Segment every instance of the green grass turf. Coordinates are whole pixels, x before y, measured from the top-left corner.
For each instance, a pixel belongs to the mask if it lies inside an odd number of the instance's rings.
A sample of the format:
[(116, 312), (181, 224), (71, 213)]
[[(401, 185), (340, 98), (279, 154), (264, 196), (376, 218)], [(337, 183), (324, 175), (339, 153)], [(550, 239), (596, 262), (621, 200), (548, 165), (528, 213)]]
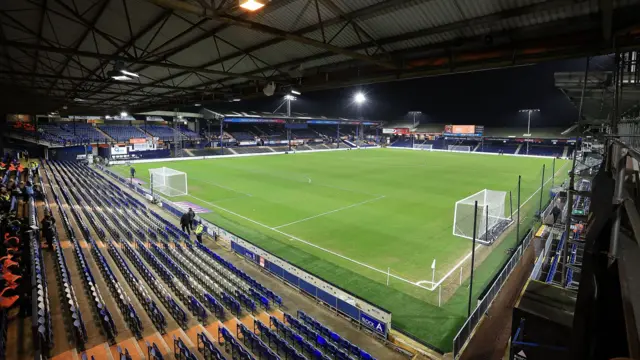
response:
[[(551, 178), (551, 159), (378, 149), (364, 151), (348, 151), (158, 163), (136, 164), (137, 177), (149, 183), (149, 169), (164, 166), (188, 173), (189, 196), (171, 197), (175, 201), (189, 201), (214, 210), (202, 217), (231, 232), (393, 313), (393, 327), (401, 329), (444, 351), (451, 351), (451, 340), (465, 319), (467, 310), (468, 282), (464, 283), (442, 307), (438, 307), (437, 291), (428, 291), (394, 278), (386, 285), (386, 271), (410, 281), (431, 280), (433, 259), (437, 259), (435, 279), (439, 280), (472, 249), (470, 241), (452, 235), (454, 203), (483, 189), (512, 191), (515, 210), (518, 175), (522, 175), (521, 202), (534, 195), (521, 209), (522, 228), (530, 228), (539, 205), (543, 163), (547, 167), (545, 181)], [(478, 268), (474, 282), (474, 296), (481, 292), (508, 256), (505, 250), (517, 243), (513, 231)], [(293, 240), (292, 236), (380, 270), (374, 270), (299, 241)], [(122, 176), (129, 176), (128, 166), (114, 167)], [(549, 181), (542, 193), (546, 203), (548, 197)], [(556, 160), (556, 173), (567, 162)]]

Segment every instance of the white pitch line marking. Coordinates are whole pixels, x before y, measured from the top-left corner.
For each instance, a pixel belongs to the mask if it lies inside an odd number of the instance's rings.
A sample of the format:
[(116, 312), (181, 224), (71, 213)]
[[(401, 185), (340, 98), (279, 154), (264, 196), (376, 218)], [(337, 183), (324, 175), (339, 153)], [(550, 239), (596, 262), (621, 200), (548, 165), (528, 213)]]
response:
[(359, 206), (379, 200), (384, 198), (387, 196), (379, 196), (378, 198), (371, 199), (354, 204), (326, 212), (302, 219), (275, 227), (272, 229), (277, 229), (288, 226), (306, 221), (323, 216), (341, 211), (351, 208)]
[[(326, 252), (345, 260), (349, 261), (377, 272), (388, 275), (388, 271), (381, 270), (369, 265), (340, 254), (328, 249), (323, 248), (317, 245), (307, 241), (264, 224), (239, 214), (210, 202), (191, 195), (187, 195), (197, 200), (216, 208), (263, 227), (288, 237), (292, 240), (298, 241), (307, 245)], [(391, 274), (390, 276), (406, 283), (417, 286), (423, 289), (432, 291), (432, 289), (395, 275)]]

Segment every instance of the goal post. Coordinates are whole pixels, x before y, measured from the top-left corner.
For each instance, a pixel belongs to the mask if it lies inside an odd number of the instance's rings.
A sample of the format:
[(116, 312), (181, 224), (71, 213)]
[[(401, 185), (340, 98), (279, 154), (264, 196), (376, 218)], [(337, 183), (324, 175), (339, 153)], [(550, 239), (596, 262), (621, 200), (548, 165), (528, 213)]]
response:
[(152, 186), (154, 191), (171, 197), (175, 196), (188, 195), (187, 174), (167, 167), (163, 167), (161, 168), (149, 169), (151, 182), (150, 186)]
[(429, 151), (433, 149), (433, 144), (414, 144), (413, 147), (414, 149), (429, 150)]
[[(475, 226), (476, 241), (489, 246), (506, 228), (512, 221), (505, 216), (506, 200), (507, 192), (490, 190), (485, 189), (455, 203), (453, 230), (453, 235), (469, 239), (473, 239), (474, 227)], [(478, 205), (477, 217), (474, 222), (475, 206), (476, 200)]]
[(460, 152), (471, 152), (471, 146), (452, 145), (448, 145), (448, 149), (449, 151)]

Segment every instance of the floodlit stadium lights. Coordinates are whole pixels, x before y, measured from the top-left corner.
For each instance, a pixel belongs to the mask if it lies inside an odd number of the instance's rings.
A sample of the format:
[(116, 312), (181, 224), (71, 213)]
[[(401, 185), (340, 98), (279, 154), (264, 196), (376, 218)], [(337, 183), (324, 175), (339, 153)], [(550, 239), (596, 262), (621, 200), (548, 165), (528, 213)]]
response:
[(123, 118), (128, 116), (128, 113), (124, 111), (120, 113), (120, 116), (123, 117)]
[(358, 104), (361, 104), (365, 102), (366, 100), (366, 98), (364, 94), (360, 92), (356, 94), (355, 94), (354, 98), (354, 102)]
[(117, 76), (113, 76), (111, 77), (115, 80), (122, 81), (127, 81), (132, 80), (131, 78), (125, 75), (115, 75)]
[(236, 98), (232, 99), (232, 102), (239, 102), (242, 100), (239, 98)]
[(202, 105), (200, 103), (196, 103), (195, 102), (194, 106), (198, 107)]
[(120, 70), (121, 73), (127, 76), (136, 77), (136, 78), (140, 76), (139, 75), (135, 73), (130, 72), (126, 70)]
[(251, 11), (255, 11), (265, 6), (264, 0), (240, 0), (240, 4), (239, 6), (247, 10)]
[(292, 95), (288, 94), (286, 95), (285, 95), (284, 99), (288, 101), (295, 101), (296, 99), (296, 97)]
[(301, 95), (301, 92), (292, 89), (291, 92), (291, 94), (295, 95), (299, 95), (297, 96)]

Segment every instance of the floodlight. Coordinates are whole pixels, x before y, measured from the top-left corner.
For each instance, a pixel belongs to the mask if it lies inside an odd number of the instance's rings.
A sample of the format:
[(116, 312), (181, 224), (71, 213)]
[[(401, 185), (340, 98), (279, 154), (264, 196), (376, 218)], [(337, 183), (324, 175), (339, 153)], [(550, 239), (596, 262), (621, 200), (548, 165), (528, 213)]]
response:
[(196, 106), (198, 107), (202, 105), (200, 103), (196, 103), (196, 104), (193, 105)]
[(358, 104), (361, 104), (365, 102), (366, 100), (366, 98), (364, 94), (360, 92), (361, 93), (357, 93), (354, 97), (354, 101)]
[(301, 95), (301, 92), (300, 92), (296, 90), (292, 89), (291, 92), (291, 94), (298, 95), (298, 96)]
[(265, 6), (265, 0), (240, 0), (240, 4), (239, 6), (247, 10), (251, 11), (255, 11)]
[(123, 118), (128, 116), (128, 113), (124, 111), (120, 113), (120, 116), (123, 117)]
[(232, 99), (232, 102), (239, 102), (242, 100), (239, 98), (236, 98)]
[(295, 101), (296, 99), (296, 97), (292, 95), (288, 94), (286, 95), (285, 95), (284, 99), (288, 101)]

